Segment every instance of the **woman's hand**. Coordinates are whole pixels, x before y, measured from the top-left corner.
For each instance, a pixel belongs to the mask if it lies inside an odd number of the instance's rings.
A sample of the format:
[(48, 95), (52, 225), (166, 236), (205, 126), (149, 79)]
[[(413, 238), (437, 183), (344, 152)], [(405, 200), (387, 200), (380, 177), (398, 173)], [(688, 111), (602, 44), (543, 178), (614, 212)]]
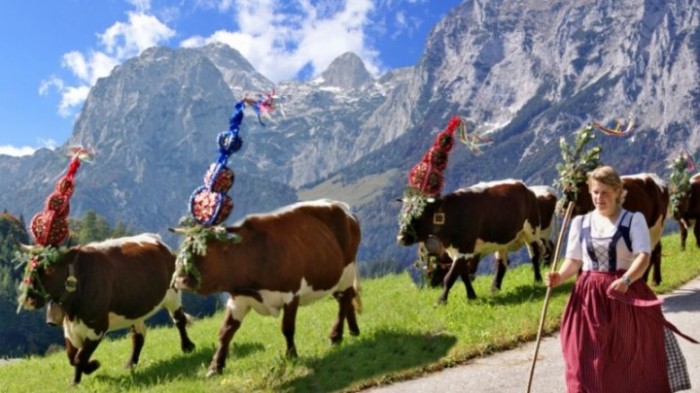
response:
[(615, 290), (622, 293), (626, 293), (629, 288), (629, 287), (625, 278), (624, 277), (620, 277), (611, 283), (610, 287), (609, 287), (608, 291), (613, 290)]
[(553, 288), (561, 284), (561, 277), (559, 273), (557, 272), (547, 272), (545, 275), (544, 279), (546, 286)]

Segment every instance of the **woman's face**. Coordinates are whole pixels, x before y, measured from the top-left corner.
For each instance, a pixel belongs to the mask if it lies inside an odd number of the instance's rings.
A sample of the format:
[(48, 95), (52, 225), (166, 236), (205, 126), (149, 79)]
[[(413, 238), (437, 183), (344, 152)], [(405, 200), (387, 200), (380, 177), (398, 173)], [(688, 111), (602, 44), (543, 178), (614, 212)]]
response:
[(590, 193), (596, 210), (604, 216), (610, 216), (615, 214), (618, 212), (619, 208), (618, 202), (621, 198), (622, 189), (613, 187), (594, 180), (591, 183)]

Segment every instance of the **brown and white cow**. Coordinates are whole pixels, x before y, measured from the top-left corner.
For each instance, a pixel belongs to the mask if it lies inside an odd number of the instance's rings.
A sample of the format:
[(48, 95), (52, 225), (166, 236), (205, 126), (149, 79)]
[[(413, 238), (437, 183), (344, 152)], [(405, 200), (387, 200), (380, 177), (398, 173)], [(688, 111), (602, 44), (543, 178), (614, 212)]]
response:
[[(541, 226), (539, 233), (542, 244), (542, 264), (546, 265), (550, 263), (553, 256), (554, 248), (554, 243), (551, 238), (555, 220), (555, 215), (557, 200), (557, 196), (555, 190), (549, 186), (540, 185), (527, 187), (535, 193), (537, 199)], [(424, 275), (427, 276), (429, 285), (435, 287), (442, 285), (445, 277), (452, 265), (452, 261), (439, 244), (428, 246), (421, 241), (418, 248), (418, 265), (425, 267)], [(472, 259), (468, 263), (461, 266), (461, 270), (453, 272), (466, 284), (467, 280), (473, 280), (476, 274), (477, 264), (478, 260)]]
[[(469, 263), (476, 264), (482, 255), (496, 252), (496, 272), (492, 286), (492, 290), (500, 289), (508, 261), (508, 252), (518, 250), (526, 244), (529, 248), (536, 282), (542, 280), (539, 267), (542, 253), (542, 245), (540, 239), (540, 218), (537, 199), (534, 193), (521, 181), (509, 179), (501, 181), (477, 184), (437, 198), (427, 198), (420, 196), (403, 197), (402, 217), (397, 238), (399, 244), (409, 246), (423, 241), (431, 252), (444, 250), (452, 262), (450, 269), (443, 281), (444, 289), (437, 303), (446, 303), (450, 289), (458, 277), (470, 272)], [(476, 295), (468, 278), (465, 282), (468, 299), (475, 299)]]
[(184, 247), (177, 258), (180, 267), (189, 254), (201, 278), (185, 273), (188, 269), (178, 269), (173, 279), (177, 287), (204, 295), (222, 292), (230, 293), (219, 337), (219, 344), (210, 365), (207, 376), (223, 372), (230, 342), (251, 308), (262, 315), (278, 316), (283, 310), (282, 331), (287, 344), (286, 355), (292, 357), (298, 356), (294, 339), (296, 314), (299, 307), (330, 295), (335, 297), (339, 305), (339, 312), (330, 334), (331, 343), (339, 343), (343, 337), (343, 327), (346, 319), (350, 334), (359, 335), (355, 312), (361, 312), (359, 293), (359, 277), (355, 259), (361, 236), (359, 223), (345, 203), (327, 200), (298, 203), (268, 214), (249, 216), (233, 227), (226, 228), (227, 232), (237, 235), (241, 241), (207, 240), (205, 255), (192, 254)]
[(700, 225), (697, 225), (697, 222), (700, 217), (700, 173), (690, 177), (690, 188), (688, 196), (679, 199), (677, 212), (674, 213), (674, 217), (679, 223), (679, 229), (681, 241), (681, 249), (684, 251), (686, 247), (686, 242), (688, 234), (688, 228), (692, 228), (695, 238), (697, 247), (700, 247)]
[[(120, 238), (73, 247), (62, 253), (60, 259), (45, 267), (39, 267), (38, 273), (39, 281), (34, 283), (35, 287), (22, 305), (29, 310), (41, 308), (49, 301), (60, 306), (63, 324), (67, 356), (74, 369), (73, 384), (78, 384), (83, 373), (90, 374), (100, 367), (99, 361), (89, 359), (107, 332), (130, 327), (132, 342), (132, 351), (126, 366), (130, 368), (138, 363), (145, 336), (145, 320), (163, 307), (168, 310), (180, 334), (181, 347), (184, 352), (191, 352), (195, 346), (188, 337), (185, 327), (190, 317), (182, 310), (180, 293), (169, 285), (175, 266), (175, 257), (166, 245), (155, 234), (143, 234), (137, 236)], [(70, 277), (74, 277), (75, 291), (69, 291)], [(37, 285), (43, 286), (45, 297), (37, 296), (43, 292)]]
[[(621, 176), (626, 193), (623, 205), (624, 209), (634, 212), (641, 212), (644, 216), (649, 227), (652, 250), (649, 266), (645, 272), (644, 279), (648, 280), (649, 272), (653, 269), (652, 281), (655, 286), (662, 282), (661, 267), (661, 238), (669, 203), (669, 192), (666, 183), (654, 173), (643, 173), (634, 175)], [(594, 206), (589, 191), (588, 186), (586, 182), (579, 184), (577, 192), (578, 198), (574, 197), (573, 191), (565, 191), (562, 198), (565, 203), (573, 200), (575, 204), (573, 215), (581, 215), (593, 210)]]

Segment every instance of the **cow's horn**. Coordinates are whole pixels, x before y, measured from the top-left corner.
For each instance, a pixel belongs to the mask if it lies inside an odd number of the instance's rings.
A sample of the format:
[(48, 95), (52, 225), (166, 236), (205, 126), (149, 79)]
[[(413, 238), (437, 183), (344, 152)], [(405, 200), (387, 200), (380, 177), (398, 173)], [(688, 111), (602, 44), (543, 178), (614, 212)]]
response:
[(178, 234), (186, 234), (186, 230), (185, 229), (180, 227), (175, 227), (177, 228), (168, 228), (169, 231)]
[(32, 251), (34, 247), (30, 245), (28, 245), (18, 242), (17, 244), (20, 250), (26, 253), (28, 253)]

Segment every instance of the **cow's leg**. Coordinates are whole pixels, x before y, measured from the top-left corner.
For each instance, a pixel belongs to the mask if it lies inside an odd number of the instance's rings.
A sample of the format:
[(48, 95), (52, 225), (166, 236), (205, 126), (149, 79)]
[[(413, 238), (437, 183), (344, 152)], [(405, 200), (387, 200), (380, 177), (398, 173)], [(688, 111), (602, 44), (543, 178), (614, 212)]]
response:
[[(683, 223), (679, 223), (680, 241), (681, 247), (681, 251), (685, 251), (686, 247), (686, 242), (688, 234), (688, 230), (687, 229)], [(696, 236), (696, 241), (697, 239), (697, 233)]]
[[(437, 305), (446, 304), (450, 290), (453, 285), (462, 272), (468, 269), (468, 264), (466, 259), (462, 258), (457, 258), (452, 264), (443, 281), (443, 291), (437, 301)], [(474, 291), (470, 279), (465, 284), (468, 299), (475, 299), (476, 295)]]
[(494, 254), (495, 273), (491, 288), (491, 293), (495, 293), (501, 289), (503, 279), (506, 273), (507, 268), (509, 261), (508, 254), (506, 250), (499, 250)]
[(653, 276), (652, 281), (653, 285), (660, 285), (662, 281), (661, 266), (661, 259), (662, 245), (660, 240), (652, 252), (651, 259), (651, 264), (653, 268)]
[(361, 333), (357, 322), (356, 316), (355, 301), (356, 303), (355, 297), (358, 297), (357, 301), (359, 301), (359, 295), (354, 287), (346, 289), (347, 295), (346, 294), (348, 306), (347, 319), (349, 333), (353, 336), (357, 336)]
[(700, 224), (696, 221), (698, 220), (693, 220), (695, 221), (691, 224), (688, 224), (693, 226), (693, 231), (695, 238), (697, 247), (700, 248)]
[(534, 278), (535, 282), (542, 282), (542, 278), (540, 266), (541, 266), (544, 255), (544, 251), (545, 247), (544, 243), (534, 242), (529, 245), (532, 251), (532, 255), (531, 262), (533, 266)]
[(72, 366), (76, 366), (76, 362), (77, 360), (76, 355), (78, 351), (78, 349), (66, 336), (65, 340), (65, 344), (66, 352), (69, 362)]
[(357, 324), (353, 301), (355, 294), (354, 288), (351, 287), (341, 292), (335, 292), (333, 295), (338, 302), (339, 308), (337, 319), (333, 326), (329, 337), (332, 344), (336, 344), (341, 342), (343, 338), (343, 330), (345, 321), (347, 320), (350, 334), (355, 335), (359, 335), (359, 328)]
[(91, 340), (86, 338), (83, 342), (83, 347), (76, 351), (74, 357), (74, 378), (72, 384), (75, 385), (79, 384), (83, 373), (89, 375), (100, 367), (99, 361), (90, 359), (94, 351), (100, 343), (101, 339), (95, 340)]
[(181, 348), (183, 352), (188, 353), (194, 351), (195, 345), (188, 336), (187, 332), (186, 327), (190, 322), (190, 318), (184, 311), (182, 307), (178, 308), (178, 309), (171, 313), (171, 316), (177, 329), (178, 330), (181, 342)]
[[(223, 325), (221, 326), (219, 334), (219, 344), (217, 349), (211, 362), (206, 376), (210, 377), (216, 374), (221, 374), (225, 364), (228, 353), (230, 343), (236, 331), (240, 328), (243, 318), (249, 310), (249, 308), (242, 309), (235, 308), (235, 305), (230, 298), (226, 308)], [(237, 315), (238, 319), (234, 319), (234, 313)]]
[[(299, 305), (299, 297), (295, 296), (290, 303), (285, 304), (283, 310), (283, 315), (281, 329), (286, 341), (286, 356), (289, 358), (294, 358), (298, 357), (294, 341), (296, 317)], [(342, 334), (342, 319), (340, 329)]]
[(140, 321), (130, 327), (130, 334), (132, 342), (132, 351), (130, 357), (126, 363), (124, 367), (130, 369), (134, 367), (138, 363), (141, 351), (143, 347), (145, 340), (145, 325), (143, 321)]

